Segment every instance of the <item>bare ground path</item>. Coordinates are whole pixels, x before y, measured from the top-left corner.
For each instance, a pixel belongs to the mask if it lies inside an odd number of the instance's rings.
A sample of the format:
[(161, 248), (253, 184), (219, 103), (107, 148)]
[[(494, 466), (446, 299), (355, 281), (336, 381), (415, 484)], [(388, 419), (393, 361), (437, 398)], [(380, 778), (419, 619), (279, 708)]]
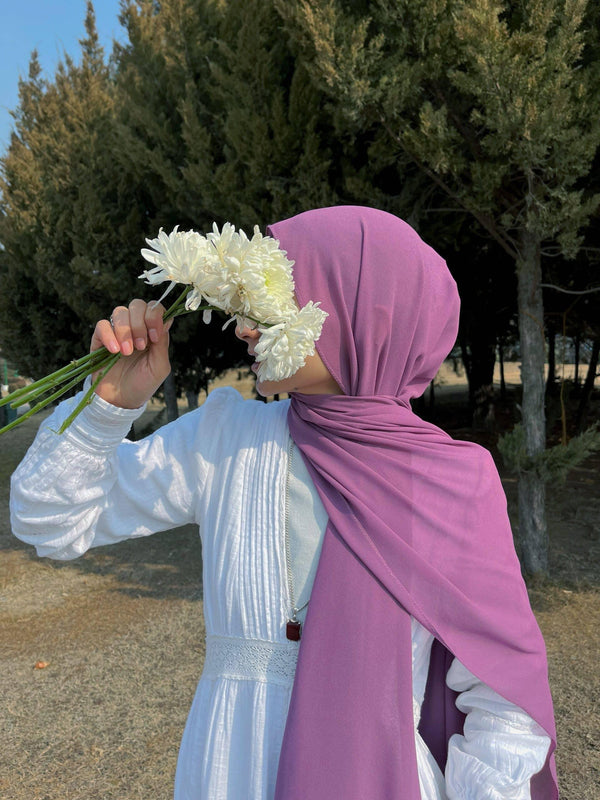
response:
[[(200, 671), (203, 657), (200, 547), (195, 529), (187, 528), (91, 552), (77, 561), (62, 563), (40, 560), (10, 535), (8, 519), (8, 478), (32, 440), (40, 417), (1, 437), (0, 454), (0, 723), (3, 733), (0, 754), (0, 799), (11, 800), (167, 800), (171, 797), (177, 750), (185, 719)], [(559, 732), (559, 772), (564, 800), (600, 800), (600, 514), (599, 457), (575, 471), (566, 486), (549, 491), (553, 580), (530, 590), (534, 607), (547, 641)], [(505, 483), (511, 507), (515, 484), (508, 478)], [(35, 669), (36, 662), (48, 662), (43, 669)]]

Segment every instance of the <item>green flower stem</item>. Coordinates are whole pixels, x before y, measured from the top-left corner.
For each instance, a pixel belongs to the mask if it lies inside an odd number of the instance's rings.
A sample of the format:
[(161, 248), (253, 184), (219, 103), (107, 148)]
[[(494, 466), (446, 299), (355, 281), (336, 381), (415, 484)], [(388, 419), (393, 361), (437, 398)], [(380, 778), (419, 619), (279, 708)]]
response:
[[(103, 348), (104, 353), (97, 351), (77, 360), (47, 376), (12, 392), (0, 400), (0, 407), (9, 404), (13, 407), (17, 407), (26, 403), (64, 381), (69, 379), (77, 374), (81, 374), (96, 370), (96, 363), (102, 360), (99, 356), (105, 356), (108, 351)], [(92, 371), (89, 366), (93, 365)]]
[(106, 352), (103, 358), (99, 358), (69, 372), (64, 374), (58, 378), (53, 378), (36, 386), (32, 385), (26, 387), (29, 391), (25, 392), (15, 399), (12, 394), (7, 397), (11, 408), (17, 408), (27, 403), (31, 404), (40, 397), (57, 387), (67, 382), (77, 381), (85, 378), (89, 374), (96, 371), (103, 364), (106, 359)]
[(106, 364), (100, 371), (96, 379), (87, 391), (82, 399), (71, 414), (64, 421), (59, 429), (58, 433), (62, 434), (85, 407), (92, 401), (96, 388), (105, 375), (120, 358), (122, 354), (118, 353), (113, 355), (108, 359)]
[[(80, 382), (80, 376), (78, 376), (62, 386), (50, 396), (41, 401), (19, 417), (7, 425), (0, 429), (0, 435), (5, 432), (13, 428), (45, 407), (59, 398)], [(91, 389), (87, 392), (85, 397), (87, 398), (108, 369), (115, 363), (119, 356), (119, 353), (115, 356), (112, 356), (109, 363), (102, 374), (98, 378)], [(69, 423), (76, 417), (76, 412), (69, 416)], [(81, 402), (76, 409), (77, 413), (84, 407)], [(68, 426), (63, 424), (61, 431)]]
[[(121, 357), (120, 353), (112, 354), (104, 346), (97, 350), (87, 354), (50, 374), (26, 386), (16, 390), (0, 400), (0, 407), (8, 405), (13, 408), (17, 408), (28, 403), (32, 404), (44, 395), (49, 395), (33, 405), (29, 410), (7, 425), (0, 429), (0, 435), (11, 429), (58, 399), (89, 375), (99, 371), (98, 376), (77, 406), (61, 426), (59, 433), (64, 431), (92, 399), (96, 387), (109, 370)], [(192, 312), (185, 308), (185, 300), (191, 289), (187, 285), (174, 302), (165, 312), (163, 316), (164, 321)], [(196, 310), (220, 310), (207, 304)]]
[(163, 321), (167, 321), (175, 316), (177, 316), (181, 313), (179, 310), (184, 304), (186, 298), (190, 291), (191, 291), (189, 287), (186, 287), (181, 293), (173, 304), (168, 308), (163, 316)]

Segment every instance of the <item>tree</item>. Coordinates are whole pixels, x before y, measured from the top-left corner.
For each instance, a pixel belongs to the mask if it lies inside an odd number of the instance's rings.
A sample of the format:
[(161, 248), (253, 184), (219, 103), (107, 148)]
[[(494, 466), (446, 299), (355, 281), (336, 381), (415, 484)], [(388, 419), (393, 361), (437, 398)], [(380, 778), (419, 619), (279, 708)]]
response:
[(314, 207), (337, 202), (344, 181), (343, 146), (333, 141), (333, 129), (320, 92), (316, 91), (303, 66), (297, 63), (272, 3), (261, 0), (234, 0), (224, 3), (165, 0), (158, 8), (149, 0), (128, 3), (123, 15), (131, 45), (117, 49), (123, 125), (127, 130), (123, 152), (148, 187), (152, 209), (160, 209), (160, 219), (204, 229), (214, 222), (232, 221), (247, 229)]
[[(38, 377), (81, 355), (96, 320), (109, 314), (113, 306), (139, 296), (154, 300), (157, 291), (146, 287), (136, 278), (142, 267), (139, 251), (146, 235), (155, 236), (169, 209), (157, 212), (157, 203), (168, 201), (168, 194), (153, 182), (143, 160), (130, 157), (127, 148), (132, 139), (123, 121), (123, 101), (115, 68), (108, 65), (98, 41), (92, 3), (88, 2), (80, 65), (68, 57), (59, 66), (53, 80), (43, 80), (37, 57), (33, 55), (29, 79), (20, 83), (20, 104), (15, 114), (16, 128), (2, 165), (0, 239), (4, 247), (0, 259), (4, 291), (0, 299), (0, 339), (4, 348), (27, 375)], [(223, 337), (215, 324), (207, 332), (196, 314), (178, 321), (173, 333), (173, 372), (175, 381), (196, 395), (220, 369), (239, 363), (244, 353), (231, 336)], [(177, 174), (176, 159), (172, 159), (168, 168)]]
[(0, 336), (3, 349), (24, 373), (36, 378), (81, 355), (97, 318), (107, 315), (116, 301), (127, 302), (137, 281), (132, 266), (139, 262), (140, 212), (135, 194), (115, 162), (114, 94), (112, 76), (98, 41), (92, 4), (88, 2), (80, 65), (67, 58), (59, 66), (53, 81), (43, 80), (35, 52), (32, 57), (28, 79), (20, 82), (20, 98), (8, 152), (2, 160), (0, 220), (0, 240), (4, 248), (0, 261), (3, 289), (0, 299)]
[[(176, 225), (203, 231), (229, 220), (250, 233), (253, 228), (315, 206), (336, 203), (343, 168), (336, 167), (331, 145), (331, 125), (305, 69), (296, 62), (271, 3), (261, 0), (234, 0), (224, 3), (166, 0), (158, 5), (148, 0), (140, 0), (125, 5), (121, 16), (129, 34), (129, 44), (116, 48), (119, 123), (121, 147), (117, 156), (122, 168), (144, 189), (146, 213), (143, 230), (154, 233), (162, 226), (169, 230)], [(245, 357), (244, 349), (230, 337), (223, 337), (216, 323), (207, 329), (188, 319), (178, 320), (173, 333), (173, 364), (184, 391), (193, 395), (224, 365), (233, 366)]]
[[(469, 213), (509, 257), (516, 270), (522, 367), (522, 421), (526, 454), (534, 462), (545, 449), (544, 374), (544, 321), (542, 291), (542, 259), (545, 254), (576, 254), (580, 232), (599, 199), (585, 196), (586, 179), (600, 140), (598, 63), (586, 57), (586, 46), (596, 48), (595, 33), (587, 35), (583, 22), (591, 4), (583, 0), (430, 0), (417, 4), (408, 1), (368, 3), (368, 16), (364, 4), (331, 0), (279, 1), (277, 6), (302, 46), (312, 75), (344, 112), (351, 125), (368, 129), (374, 138), (411, 159), (452, 202)], [(544, 509), (545, 485), (539, 471), (531, 470), (519, 474), (519, 528), (525, 570), (533, 574), (547, 569), (547, 535)]]

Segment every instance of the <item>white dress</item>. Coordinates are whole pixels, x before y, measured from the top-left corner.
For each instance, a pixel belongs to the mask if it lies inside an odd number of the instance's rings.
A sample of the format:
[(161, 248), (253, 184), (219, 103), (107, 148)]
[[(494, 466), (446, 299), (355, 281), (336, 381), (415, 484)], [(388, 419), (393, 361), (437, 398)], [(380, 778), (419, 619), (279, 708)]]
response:
[[(288, 509), (290, 438), (286, 420), (288, 404), (245, 401), (232, 388), (214, 391), (203, 406), (136, 444), (122, 439), (141, 411), (120, 410), (96, 398), (61, 437), (54, 433), (75, 401), (66, 401), (43, 424), (33, 445), (13, 477), (11, 499), (12, 530), (19, 538), (35, 546), (39, 555), (60, 559), (73, 559), (90, 548), (194, 522), (199, 525), (203, 551), (204, 611), (208, 638), (205, 664), (182, 739), (175, 784), (175, 800), (272, 800), (299, 645), (286, 639), (285, 628), (291, 605), (288, 565), (295, 569), (292, 584), (308, 595), (314, 571), (315, 554), (327, 518), (299, 458), (292, 476), (293, 485), (305, 499)], [(529, 778), (544, 765), (550, 739), (523, 711), (499, 697), (455, 660), (449, 674), (449, 684), (461, 692), (457, 702), (467, 714), (465, 735), (452, 738), (445, 779), (415, 731), (422, 800), (530, 800)], [(413, 681), (415, 730), (424, 693), (432, 637), (413, 619)]]

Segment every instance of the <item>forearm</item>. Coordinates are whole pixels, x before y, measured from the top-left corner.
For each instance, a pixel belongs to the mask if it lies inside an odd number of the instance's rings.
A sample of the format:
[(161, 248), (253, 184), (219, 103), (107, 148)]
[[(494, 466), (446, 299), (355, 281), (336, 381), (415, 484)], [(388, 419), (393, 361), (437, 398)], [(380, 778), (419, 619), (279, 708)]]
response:
[[(97, 397), (62, 435), (55, 433), (75, 399), (62, 404), (42, 425), (34, 443), (13, 476), (11, 488), (11, 522), (15, 536), (35, 547), (39, 555), (60, 559), (73, 559), (91, 547), (107, 544), (131, 537), (145, 535), (189, 522), (191, 504), (184, 481), (173, 485), (173, 474), (182, 472), (169, 463), (180, 456), (178, 449), (165, 447), (160, 436), (136, 444), (123, 440), (131, 425), (144, 409), (130, 410), (113, 407)], [(161, 499), (171, 491), (171, 498)], [(176, 445), (178, 436), (172, 435)]]
[(95, 402), (84, 410), (63, 435), (56, 433), (61, 423), (68, 415), (75, 402), (75, 398), (60, 404), (52, 415), (42, 423), (35, 440), (11, 479), (11, 522), (13, 533), (23, 541), (35, 546), (39, 555), (62, 559), (74, 558), (89, 548), (93, 541), (97, 520), (105, 507), (116, 477), (114, 462), (116, 449), (141, 411), (114, 409), (111, 423), (102, 419)]

